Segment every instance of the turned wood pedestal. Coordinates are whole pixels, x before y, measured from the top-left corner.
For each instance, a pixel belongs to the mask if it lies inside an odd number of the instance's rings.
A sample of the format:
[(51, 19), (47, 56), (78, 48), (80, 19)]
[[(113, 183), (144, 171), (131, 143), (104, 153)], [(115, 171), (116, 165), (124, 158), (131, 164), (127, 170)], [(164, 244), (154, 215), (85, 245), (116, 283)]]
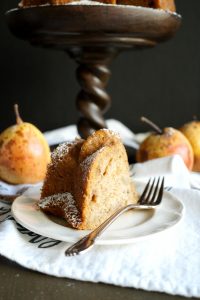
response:
[(69, 56), (75, 60), (78, 65), (77, 72), (77, 79), (81, 88), (77, 96), (76, 102), (77, 108), (80, 113), (80, 118), (77, 124), (80, 135), (85, 138), (93, 131), (101, 128), (105, 128), (106, 126), (103, 116), (110, 106), (111, 101), (110, 97), (106, 91), (106, 85), (110, 77), (109, 65), (112, 61), (121, 51), (139, 48), (152, 47), (172, 37), (180, 26), (181, 21), (181, 17), (176, 14), (160, 10), (130, 6), (114, 5), (77, 5), (55, 6), (48, 6), (14, 9), (7, 12), (6, 17), (8, 25), (12, 33), (19, 38), (29, 41), (32, 45), (42, 47), (65, 51)]

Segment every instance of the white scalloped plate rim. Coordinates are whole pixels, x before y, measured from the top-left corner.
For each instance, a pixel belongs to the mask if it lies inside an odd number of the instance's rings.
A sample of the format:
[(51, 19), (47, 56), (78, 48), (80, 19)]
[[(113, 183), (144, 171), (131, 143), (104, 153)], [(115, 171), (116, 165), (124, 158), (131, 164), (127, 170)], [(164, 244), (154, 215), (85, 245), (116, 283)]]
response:
[[(163, 198), (161, 205), (154, 210), (146, 211), (130, 211), (117, 219), (106, 231), (100, 238), (96, 240), (96, 244), (100, 245), (104, 245), (127, 244), (145, 240), (146, 239), (165, 232), (179, 224), (184, 214), (184, 207), (181, 201), (169, 192), (164, 191)], [(37, 208), (37, 200), (40, 194), (40, 187), (31, 188), (31, 196), (26, 195), (16, 198), (11, 207), (13, 216), (17, 222), (27, 229), (39, 235), (65, 242), (71, 243), (75, 242), (88, 233), (90, 231), (72, 229), (56, 223), (47, 215)], [(144, 185), (140, 185), (139, 189), (141, 190)]]

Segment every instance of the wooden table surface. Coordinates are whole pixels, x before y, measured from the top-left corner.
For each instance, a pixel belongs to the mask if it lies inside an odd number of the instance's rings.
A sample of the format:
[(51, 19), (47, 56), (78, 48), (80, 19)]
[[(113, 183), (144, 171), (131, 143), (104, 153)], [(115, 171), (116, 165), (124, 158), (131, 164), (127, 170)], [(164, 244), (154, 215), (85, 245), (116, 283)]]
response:
[(13, 262), (1, 256), (0, 257), (0, 300), (30, 300), (32, 299), (37, 300), (56, 299), (60, 300), (64, 299), (77, 300), (84, 300), (82, 299), (93, 300), (120, 300), (124, 299), (129, 300), (129, 299), (146, 300), (176, 300), (187, 299), (179, 296), (172, 296), (165, 294), (152, 292), (148, 292), (131, 288), (125, 288), (99, 283), (93, 283), (77, 281), (65, 278), (58, 278), (50, 276), (24, 268)]

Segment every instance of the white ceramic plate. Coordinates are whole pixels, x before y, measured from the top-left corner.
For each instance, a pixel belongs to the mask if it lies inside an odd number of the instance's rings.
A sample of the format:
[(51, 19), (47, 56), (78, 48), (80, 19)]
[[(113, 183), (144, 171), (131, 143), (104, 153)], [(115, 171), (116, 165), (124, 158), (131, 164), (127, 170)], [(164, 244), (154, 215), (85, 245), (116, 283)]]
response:
[[(182, 203), (168, 192), (164, 192), (164, 196), (161, 205), (154, 211), (149, 210), (139, 211), (130, 211), (124, 214), (117, 219), (96, 242), (96, 244), (106, 245), (117, 244), (126, 244), (135, 242), (151, 237), (156, 234), (164, 232), (168, 229), (173, 228), (182, 219), (184, 208)], [(12, 206), (12, 213), (17, 222), (26, 228), (40, 235), (58, 240), (73, 243), (88, 233), (90, 231), (80, 230), (75, 230), (64, 226), (62, 221), (59, 219), (51, 217), (45, 214), (37, 208), (37, 198), (39, 198), (39, 186), (31, 190), (31, 196), (19, 196), (14, 202)], [(138, 190), (142, 190), (141, 185)]]

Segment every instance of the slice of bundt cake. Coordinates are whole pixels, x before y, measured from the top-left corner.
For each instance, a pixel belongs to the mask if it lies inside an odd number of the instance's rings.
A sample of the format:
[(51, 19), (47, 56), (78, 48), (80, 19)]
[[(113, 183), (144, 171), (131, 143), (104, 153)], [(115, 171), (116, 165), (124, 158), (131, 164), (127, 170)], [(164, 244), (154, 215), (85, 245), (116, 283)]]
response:
[(52, 155), (52, 160), (48, 168), (46, 178), (44, 182), (39, 203), (40, 208), (45, 212), (50, 213), (65, 218), (67, 222), (71, 227), (79, 229), (93, 229), (98, 226), (113, 213), (121, 207), (131, 203), (136, 203), (138, 199), (134, 185), (129, 175), (129, 168), (126, 151), (118, 135), (109, 130), (102, 129), (94, 133), (86, 140), (77, 140), (73, 143), (63, 144), (56, 149)]

